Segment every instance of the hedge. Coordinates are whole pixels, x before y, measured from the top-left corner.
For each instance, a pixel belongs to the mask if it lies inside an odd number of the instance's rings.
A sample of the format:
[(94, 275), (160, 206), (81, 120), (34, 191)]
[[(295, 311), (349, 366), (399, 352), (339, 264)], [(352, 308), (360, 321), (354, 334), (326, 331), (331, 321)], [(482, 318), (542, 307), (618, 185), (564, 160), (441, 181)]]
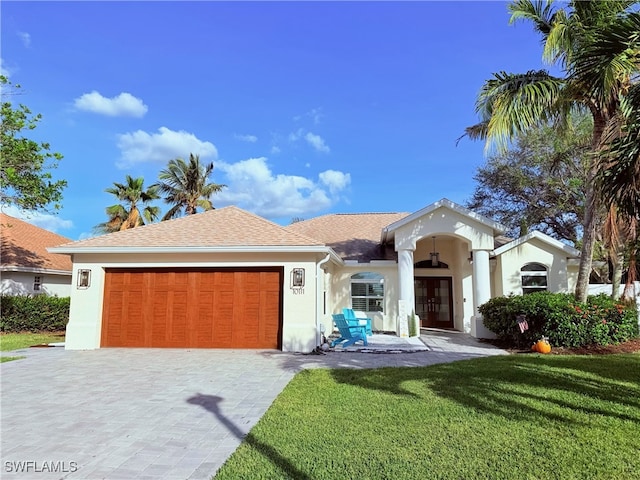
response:
[(31, 333), (64, 331), (69, 318), (70, 297), (63, 298), (45, 295), (29, 296), (16, 296), (0, 295), (0, 332), (33, 332)]
[[(521, 347), (529, 346), (545, 335), (553, 346), (577, 347), (596, 344), (605, 345), (620, 343), (639, 336), (638, 319), (635, 304), (627, 305), (614, 301), (607, 295), (590, 296), (585, 304), (576, 301), (573, 295), (538, 292), (522, 296), (497, 297), (480, 306), (479, 310), (483, 317), (484, 325), (501, 339), (514, 346)], [(522, 333), (516, 319), (517, 315), (525, 315), (529, 328)]]

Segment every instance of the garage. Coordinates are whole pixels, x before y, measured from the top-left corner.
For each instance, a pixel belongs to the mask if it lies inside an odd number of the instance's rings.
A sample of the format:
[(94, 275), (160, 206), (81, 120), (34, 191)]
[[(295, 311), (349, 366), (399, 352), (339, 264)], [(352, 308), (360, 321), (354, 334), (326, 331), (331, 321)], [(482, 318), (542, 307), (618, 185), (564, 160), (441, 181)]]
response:
[(280, 349), (282, 334), (282, 295), (283, 267), (268, 268), (172, 269), (106, 269), (101, 339), (101, 347), (218, 348), (255, 348)]

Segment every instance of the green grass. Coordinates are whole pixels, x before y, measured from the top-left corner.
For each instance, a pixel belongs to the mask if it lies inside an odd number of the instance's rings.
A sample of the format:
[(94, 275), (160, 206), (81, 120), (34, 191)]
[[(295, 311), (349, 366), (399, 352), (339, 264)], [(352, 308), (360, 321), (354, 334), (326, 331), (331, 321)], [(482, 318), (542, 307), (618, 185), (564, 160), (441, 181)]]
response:
[(9, 333), (0, 335), (0, 351), (10, 351), (18, 349), (25, 348), (35, 345), (62, 342), (64, 341), (64, 335), (27, 333)]
[(0, 356), (0, 363), (3, 363), (16, 360), (26, 358), (22, 356), (14, 357), (4, 356)]
[[(543, 356), (530, 354), (486, 358), (419, 368), (389, 368), (373, 370), (308, 370), (296, 376), (217, 474), (215, 479), (270, 479), (287, 478), (309, 480), (348, 478), (369, 479), (590, 479), (637, 479), (640, 468), (638, 441), (640, 434), (640, 354), (597, 356)], [(238, 428), (217, 409), (210, 408), (235, 436), (240, 435)]]

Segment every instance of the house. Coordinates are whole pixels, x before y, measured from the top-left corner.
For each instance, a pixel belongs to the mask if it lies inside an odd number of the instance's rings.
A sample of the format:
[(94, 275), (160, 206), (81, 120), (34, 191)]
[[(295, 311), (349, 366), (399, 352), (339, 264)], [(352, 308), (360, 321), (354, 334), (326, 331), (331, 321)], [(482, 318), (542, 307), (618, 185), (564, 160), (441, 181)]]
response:
[(72, 262), (69, 256), (48, 252), (47, 248), (72, 241), (69, 239), (0, 212), (1, 249), (0, 262), (0, 292), (4, 295), (29, 295), (44, 294), (62, 297), (69, 297), (71, 292)]
[(414, 213), (329, 214), (283, 227), (233, 206), (50, 248), (51, 252), (73, 255), (74, 268), (70, 321), (67, 328), (66, 348), (137, 347), (269, 348), (307, 352), (319, 345), (322, 333), (332, 329), (331, 315), (346, 307), (366, 311), (373, 320), (374, 330), (407, 334), (409, 317), (419, 320), (421, 326), (456, 329), (480, 337), (489, 336), (478, 313), (478, 306), (496, 296), (545, 290), (567, 292), (574, 288), (580, 252), (538, 231), (516, 240), (506, 239), (503, 226), (444, 198)]

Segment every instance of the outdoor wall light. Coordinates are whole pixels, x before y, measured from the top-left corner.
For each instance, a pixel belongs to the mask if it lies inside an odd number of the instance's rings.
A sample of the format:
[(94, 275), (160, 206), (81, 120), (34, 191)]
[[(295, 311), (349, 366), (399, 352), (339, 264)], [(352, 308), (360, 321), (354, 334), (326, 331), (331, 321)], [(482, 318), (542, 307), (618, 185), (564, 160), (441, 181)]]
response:
[(432, 267), (439, 267), (439, 254), (436, 250), (436, 246), (435, 241), (436, 237), (434, 235), (433, 238), (433, 252), (430, 253), (430, 258)]
[(90, 285), (91, 270), (87, 269), (80, 269), (78, 271), (77, 284), (77, 288), (80, 289), (85, 289), (89, 287)]
[(291, 274), (291, 288), (299, 288), (304, 287), (305, 283), (305, 268), (293, 268)]

